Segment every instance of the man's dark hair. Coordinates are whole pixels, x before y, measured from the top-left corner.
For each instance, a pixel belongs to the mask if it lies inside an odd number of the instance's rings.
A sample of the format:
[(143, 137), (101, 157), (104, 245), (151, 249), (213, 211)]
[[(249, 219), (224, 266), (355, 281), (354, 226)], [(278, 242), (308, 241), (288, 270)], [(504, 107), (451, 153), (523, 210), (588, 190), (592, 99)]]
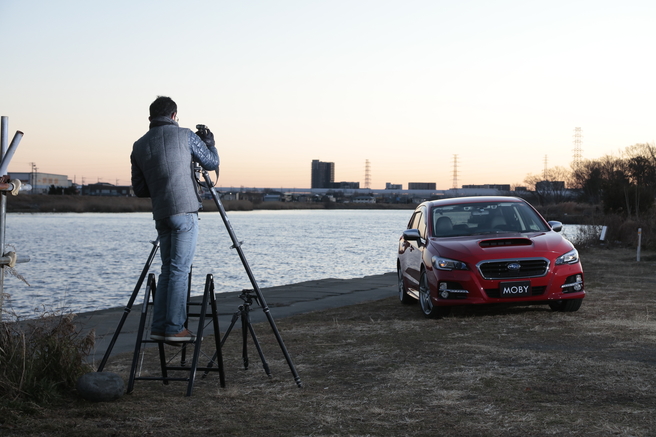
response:
[(149, 109), (151, 118), (162, 116), (169, 117), (174, 113), (177, 113), (177, 106), (175, 102), (169, 97), (163, 96), (158, 96), (156, 100), (151, 104)]

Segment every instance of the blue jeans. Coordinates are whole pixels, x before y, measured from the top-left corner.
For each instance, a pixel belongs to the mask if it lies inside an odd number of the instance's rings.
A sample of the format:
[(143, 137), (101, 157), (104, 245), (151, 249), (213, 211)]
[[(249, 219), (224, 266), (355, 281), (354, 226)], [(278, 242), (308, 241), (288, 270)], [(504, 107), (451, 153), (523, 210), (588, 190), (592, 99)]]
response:
[(176, 334), (182, 331), (187, 317), (186, 307), (189, 276), (198, 236), (198, 213), (185, 213), (175, 215), (155, 221), (160, 243), (160, 249), (162, 264), (161, 271), (155, 292), (153, 316), (151, 331), (166, 334)]

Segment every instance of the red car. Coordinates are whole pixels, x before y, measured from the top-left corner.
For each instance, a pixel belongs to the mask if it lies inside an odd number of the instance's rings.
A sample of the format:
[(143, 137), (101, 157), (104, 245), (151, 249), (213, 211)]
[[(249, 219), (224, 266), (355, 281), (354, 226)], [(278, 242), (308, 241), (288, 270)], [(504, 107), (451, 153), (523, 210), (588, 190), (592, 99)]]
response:
[(399, 295), (404, 304), (418, 299), (424, 316), (431, 318), (439, 318), (447, 314), (453, 305), (509, 303), (532, 304), (547, 304), (555, 311), (573, 312), (578, 310), (585, 296), (583, 274), (578, 252), (571, 243), (559, 234), (563, 224), (557, 221), (547, 222), (527, 201), (512, 197), (465, 197), (424, 202), (417, 207), (399, 241), (397, 266)]

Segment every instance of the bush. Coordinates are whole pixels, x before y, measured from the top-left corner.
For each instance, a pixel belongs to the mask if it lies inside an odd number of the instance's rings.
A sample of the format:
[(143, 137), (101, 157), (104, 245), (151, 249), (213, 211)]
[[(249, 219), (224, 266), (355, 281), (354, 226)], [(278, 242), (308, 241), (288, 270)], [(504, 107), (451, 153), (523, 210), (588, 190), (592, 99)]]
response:
[(38, 319), (20, 322), (0, 322), (0, 395), (4, 402), (3, 409), (10, 403), (20, 402), (46, 404), (73, 392), (78, 378), (83, 374), (93, 369), (84, 362), (94, 344), (94, 331), (83, 337), (73, 323), (74, 314), (59, 315), (45, 314)]

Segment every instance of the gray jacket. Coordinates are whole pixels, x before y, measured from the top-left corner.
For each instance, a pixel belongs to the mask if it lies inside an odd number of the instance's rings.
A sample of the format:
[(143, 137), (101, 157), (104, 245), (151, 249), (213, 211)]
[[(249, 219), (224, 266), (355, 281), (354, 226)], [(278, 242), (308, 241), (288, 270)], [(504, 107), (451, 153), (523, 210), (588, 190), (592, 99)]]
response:
[(165, 117), (157, 117), (151, 121), (151, 126), (148, 132), (134, 143), (131, 156), (132, 172), (132, 184), (135, 194), (139, 197), (151, 197), (153, 218), (157, 220), (178, 214), (198, 211), (202, 205), (193, 171), (193, 160), (207, 170), (217, 169), (220, 161), (215, 146), (208, 147), (191, 129), (179, 128), (176, 122)]

